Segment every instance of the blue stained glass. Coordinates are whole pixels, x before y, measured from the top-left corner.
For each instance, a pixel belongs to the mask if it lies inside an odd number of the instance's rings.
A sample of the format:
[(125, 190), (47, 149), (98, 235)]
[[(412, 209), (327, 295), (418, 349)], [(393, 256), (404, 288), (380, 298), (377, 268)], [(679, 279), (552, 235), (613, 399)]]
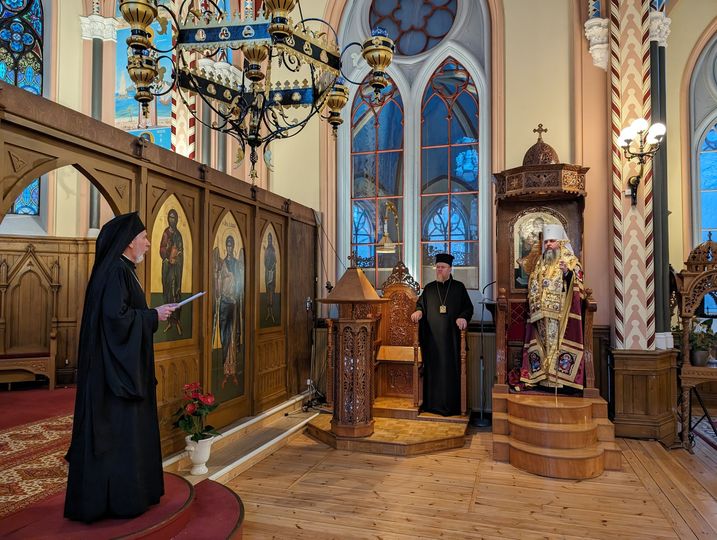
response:
[[(43, 13), (41, 0), (3, 0), (5, 8), (0, 19), (0, 41), (5, 42), (5, 46), (0, 48), (0, 79), (6, 82), (38, 95), (42, 93), (43, 76), (42, 67), (43, 27)], [(39, 215), (39, 179), (36, 179), (25, 189), (12, 206), (10, 213), (32, 215)]]
[(478, 240), (477, 215), (478, 194), (475, 194), (459, 195), (451, 197), (451, 240)]
[(477, 147), (472, 146), (467, 148), (453, 147), (453, 164), (454, 166), (451, 187), (453, 191), (476, 191), (478, 188), (478, 154)]
[(700, 155), (700, 183), (701, 189), (708, 190), (717, 189), (717, 152), (702, 152)]
[(11, 214), (34, 215), (39, 215), (39, 179), (35, 179), (31, 184), (27, 186), (16, 200), (10, 212)]
[(422, 153), (422, 182), (421, 189), (423, 194), (436, 193), (445, 193), (449, 191), (448, 176), (448, 147), (440, 147), (438, 148), (424, 149)]
[(464, 266), (478, 266), (478, 244), (474, 242), (451, 242), (448, 249), (454, 257), (453, 266), (457, 267)]
[(704, 141), (701, 149), (702, 151), (717, 150), (717, 126), (713, 127), (707, 134)]
[(397, 152), (378, 153), (379, 196), (400, 196), (403, 192), (403, 152)]
[(452, 115), (451, 126), (451, 138), (452, 142), (478, 142), (478, 113), (477, 102), (469, 93), (462, 92), (453, 104), (451, 111)]
[(363, 103), (362, 106), (358, 107), (357, 113), (354, 117), (353, 144), (353, 152), (375, 151), (376, 147), (376, 125), (374, 112)]
[(438, 95), (433, 95), (428, 101), (424, 109), (422, 122), (423, 146), (432, 146), (448, 144), (448, 111), (445, 103)]
[(353, 206), (353, 216), (352, 239), (352, 244), (364, 244), (376, 242), (375, 227), (375, 207), (373, 201), (354, 201)]
[[(448, 196), (437, 196), (435, 197), (422, 197), (423, 234), (422, 235), (423, 240), (431, 242), (442, 241), (447, 241), (449, 238), (449, 231), (454, 228), (457, 228), (457, 224), (449, 223)], [(456, 218), (455, 213), (450, 218)]]
[(369, 154), (364, 154), (354, 155), (352, 160), (353, 172), (353, 198), (367, 198), (376, 196), (376, 158), (374, 153)]
[(457, 0), (374, 0), (369, 11), (369, 21), (371, 28), (379, 26), (385, 29), (389, 37), (394, 40), (398, 54), (409, 56), (419, 54), (430, 49), (439, 43), (448, 33), (453, 25), (457, 10)]
[(717, 192), (702, 192), (701, 200), (702, 226), (704, 228), (717, 228)]
[(403, 113), (397, 102), (389, 101), (382, 107), (379, 115), (378, 140), (378, 148), (383, 149), (396, 149), (401, 148), (403, 139)]
[(28, 0), (4, 0), (4, 3), (11, 9), (17, 11), (25, 7)]

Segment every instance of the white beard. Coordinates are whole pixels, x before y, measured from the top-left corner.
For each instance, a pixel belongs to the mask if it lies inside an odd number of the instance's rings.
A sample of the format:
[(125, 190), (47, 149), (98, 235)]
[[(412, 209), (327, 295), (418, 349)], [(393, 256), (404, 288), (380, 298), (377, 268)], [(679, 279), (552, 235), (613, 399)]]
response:
[(556, 249), (546, 249), (543, 254), (543, 258), (547, 263), (551, 264), (557, 259), (558, 255), (558, 250)]
[(143, 254), (134, 260), (135, 265), (136, 264), (140, 264), (139, 263), (143, 262), (145, 255)]

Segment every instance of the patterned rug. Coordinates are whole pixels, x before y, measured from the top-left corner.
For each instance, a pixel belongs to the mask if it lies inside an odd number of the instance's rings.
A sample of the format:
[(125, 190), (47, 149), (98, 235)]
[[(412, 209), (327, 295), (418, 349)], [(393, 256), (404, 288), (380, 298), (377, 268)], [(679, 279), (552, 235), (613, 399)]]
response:
[(66, 487), (67, 467), (64, 457), (70, 442), (72, 426), (72, 415), (64, 415), (46, 419), (0, 431), (0, 461), (3, 465), (0, 471), (0, 518), (15, 512), (40, 500), (60, 492)]
[[(717, 436), (712, 428), (709, 424), (709, 420), (705, 417), (693, 430), (695, 437), (700, 439), (709, 445), (714, 449), (717, 450)], [(701, 418), (698, 416), (692, 416), (693, 424)]]

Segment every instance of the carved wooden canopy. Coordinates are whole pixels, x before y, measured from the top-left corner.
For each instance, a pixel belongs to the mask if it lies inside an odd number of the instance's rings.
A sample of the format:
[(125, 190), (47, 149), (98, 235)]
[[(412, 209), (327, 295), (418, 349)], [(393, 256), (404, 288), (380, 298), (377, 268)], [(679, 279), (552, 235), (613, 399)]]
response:
[(685, 269), (675, 275), (681, 300), (680, 305), (680, 316), (685, 317), (692, 317), (706, 294), (717, 290), (717, 242), (712, 241), (710, 234), (707, 241), (695, 247), (690, 253), (685, 263)]
[(520, 200), (543, 198), (554, 199), (564, 192), (574, 198), (575, 194), (585, 197), (585, 175), (589, 168), (578, 165), (559, 163), (557, 152), (549, 145), (542, 140), (540, 131), (538, 141), (528, 149), (524, 157), (523, 165), (495, 174), (496, 184), (496, 199), (510, 198)]

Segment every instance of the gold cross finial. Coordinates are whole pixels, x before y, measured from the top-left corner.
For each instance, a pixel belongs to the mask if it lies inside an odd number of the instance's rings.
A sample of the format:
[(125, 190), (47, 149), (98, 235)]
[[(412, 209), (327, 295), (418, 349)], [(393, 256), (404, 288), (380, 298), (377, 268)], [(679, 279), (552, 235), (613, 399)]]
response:
[(539, 123), (537, 128), (532, 130), (534, 133), (538, 133), (538, 140), (542, 140), (542, 133), (544, 133), (548, 132), (548, 128), (543, 128), (543, 124)]

